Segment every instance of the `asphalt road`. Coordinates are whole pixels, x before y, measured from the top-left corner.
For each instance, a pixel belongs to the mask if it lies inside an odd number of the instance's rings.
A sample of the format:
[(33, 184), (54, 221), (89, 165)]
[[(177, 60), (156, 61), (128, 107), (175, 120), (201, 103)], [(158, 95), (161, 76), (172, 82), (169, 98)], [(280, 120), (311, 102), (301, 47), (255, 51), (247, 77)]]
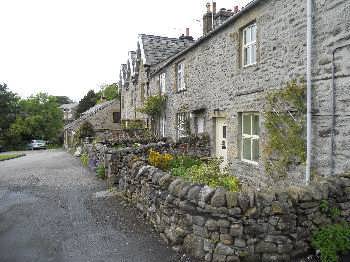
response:
[(177, 254), (165, 245), (149, 224), (145, 222), (140, 213), (123, 200), (116, 197), (104, 198), (96, 198), (95, 193), (106, 189), (105, 182), (97, 179), (94, 174), (81, 166), (80, 161), (62, 150), (46, 150), (42, 151), (27, 152), (27, 156), (21, 158), (0, 162), (0, 262), (41, 262), (58, 261), (87, 262), (91, 261), (136, 262), (166, 262), (195, 261), (187, 257)]

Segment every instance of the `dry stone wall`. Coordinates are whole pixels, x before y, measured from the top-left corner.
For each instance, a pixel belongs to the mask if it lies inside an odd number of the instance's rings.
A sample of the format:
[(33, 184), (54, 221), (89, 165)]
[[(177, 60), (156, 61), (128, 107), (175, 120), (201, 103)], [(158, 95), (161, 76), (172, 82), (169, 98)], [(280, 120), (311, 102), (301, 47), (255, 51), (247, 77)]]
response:
[(190, 183), (151, 166), (145, 162), (146, 152), (151, 148), (165, 151), (170, 149), (159, 143), (150, 145), (135, 149), (125, 149), (113, 152), (108, 156), (109, 166), (109, 177), (113, 179), (119, 190), (137, 206), (153, 224), (164, 240), (175, 249), (183, 251), (200, 258), (204, 261), (291, 261), (310, 252), (310, 240), (311, 232), (321, 226), (330, 223), (330, 218), (320, 210), (320, 204), (322, 200), (327, 200), (330, 206), (338, 207), (341, 211), (341, 217), (348, 221), (350, 220), (350, 175), (337, 176), (308, 187), (290, 187), (279, 191), (263, 192), (229, 192), (222, 188), (215, 189), (204, 185)]

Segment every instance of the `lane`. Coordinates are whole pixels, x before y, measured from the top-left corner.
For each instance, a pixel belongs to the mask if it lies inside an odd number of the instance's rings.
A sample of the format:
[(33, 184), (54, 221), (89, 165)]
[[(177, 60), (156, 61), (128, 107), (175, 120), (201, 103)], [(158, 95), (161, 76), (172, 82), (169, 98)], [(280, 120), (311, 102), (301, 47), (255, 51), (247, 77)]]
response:
[(95, 178), (93, 174), (81, 166), (80, 162), (62, 150), (28, 151), (27, 156), (9, 161), (0, 162), (0, 262), (53, 261), (85, 262), (89, 261), (138, 262), (164, 262), (193, 261), (188, 258), (175, 253), (161, 242), (160, 238), (142, 218), (139, 212), (121, 199), (114, 197), (105, 199), (94, 197), (95, 193), (106, 189), (105, 182)]

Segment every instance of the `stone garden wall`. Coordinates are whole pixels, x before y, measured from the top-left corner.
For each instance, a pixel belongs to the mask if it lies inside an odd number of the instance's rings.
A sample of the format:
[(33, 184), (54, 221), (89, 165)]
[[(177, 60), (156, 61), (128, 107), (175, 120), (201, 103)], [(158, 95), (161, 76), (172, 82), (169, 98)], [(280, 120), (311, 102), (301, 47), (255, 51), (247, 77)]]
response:
[(337, 207), (341, 210), (341, 217), (350, 221), (350, 175), (334, 177), (314, 185), (302, 188), (298, 187), (284, 188), (278, 191), (262, 192), (228, 192), (221, 188), (214, 189), (204, 185), (192, 184), (146, 164), (147, 151), (152, 148), (162, 152), (172, 150), (169, 145), (159, 143), (135, 148), (130, 148), (109, 152), (108, 156), (109, 170), (109, 177), (124, 196), (130, 199), (147, 217), (153, 224), (164, 240), (175, 249), (183, 251), (207, 261), (291, 261), (310, 252), (310, 240), (311, 232), (320, 226), (330, 222), (330, 218), (325, 214), (321, 212), (320, 206), (321, 200), (327, 200), (330, 206)]

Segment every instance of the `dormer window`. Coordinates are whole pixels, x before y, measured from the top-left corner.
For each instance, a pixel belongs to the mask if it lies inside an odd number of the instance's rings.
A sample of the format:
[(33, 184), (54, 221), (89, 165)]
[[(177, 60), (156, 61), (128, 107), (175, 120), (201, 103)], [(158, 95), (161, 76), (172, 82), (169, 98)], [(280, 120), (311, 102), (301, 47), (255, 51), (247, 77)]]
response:
[(183, 61), (177, 64), (177, 68), (176, 72), (177, 76), (176, 81), (177, 79), (177, 91), (182, 91), (186, 90), (184, 76), (185, 71), (184, 67), (184, 63)]
[(159, 76), (160, 90), (161, 95), (164, 95), (166, 92), (166, 75), (165, 73), (161, 73)]
[(243, 52), (242, 56), (243, 60), (242, 62), (244, 67), (256, 64), (256, 23), (250, 25), (243, 29)]

